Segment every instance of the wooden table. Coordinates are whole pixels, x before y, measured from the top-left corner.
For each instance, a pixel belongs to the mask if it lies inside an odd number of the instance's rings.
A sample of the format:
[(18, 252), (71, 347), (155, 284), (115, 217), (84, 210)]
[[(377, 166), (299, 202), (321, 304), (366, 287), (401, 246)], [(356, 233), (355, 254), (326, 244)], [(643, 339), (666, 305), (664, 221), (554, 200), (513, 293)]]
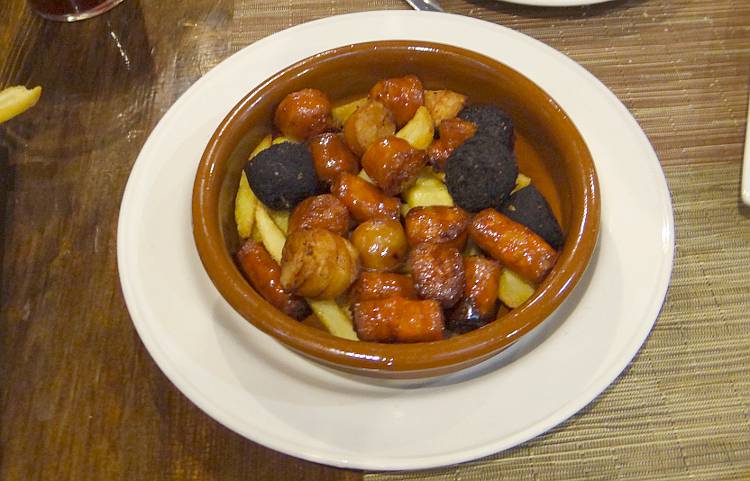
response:
[[(121, 197), (132, 164), (154, 125), (181, 93), (222, 59), (258, 39), (292, 25), (333, 14), (406, 7), (400, 0), (284, 1), (219, 0), (129, 0), (105, 15), (72, 25), (47, 22), (31, 14), (23, 0), (5, 0), (0, 19), (0, 87), (19, 83), (44, 86), (43, 98), (34, 109), (0, 127), (0, 265), (0, 479), (349, 480), (384, 476), (330, 468), (283, 455), (240, 437), (209, 418), (184, 397), (155, 366), (133, 328), (120, 291), (116, 265), (116, 225)], [(675, 274), (667, 302), (650, 340), (629, 370), (589, 408), (549, 434), (492, 459), (432, 472), (392, 475), (393, 479), (481, 479), (498, 478), (593, 479), (740, 479), (750, 472), (750, 275), (736, 268), (750, 263), (750, 212), (738, 204), (739, 173), (750, 73), (750, 4), (745, 0), (633, 0), (566, 9), (541, 9), (483, 0), (443, 0), (446, 10), (471, 15), (518, 29), (565, 52), (593, 72), (628, 105), (652, 141), (667, 173), (675, 204), (678, 240)], [(705, 424), (692, 425), (693, 411), (700, 412)], [(700, 388), (700, 379), (717, 383), (718, 388)], [(623, 412), (636, 424), (620, 422)]]

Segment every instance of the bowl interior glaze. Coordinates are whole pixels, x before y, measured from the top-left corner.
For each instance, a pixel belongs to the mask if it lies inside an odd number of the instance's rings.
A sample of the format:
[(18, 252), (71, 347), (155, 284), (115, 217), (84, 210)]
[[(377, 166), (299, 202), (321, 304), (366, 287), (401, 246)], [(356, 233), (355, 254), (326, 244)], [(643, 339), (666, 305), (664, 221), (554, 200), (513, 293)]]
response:
[[(499, 62), (468, 50), (433, 43), (410, 41), (386, 41), (345, 46), (315, 55), (292, 65), (259, 85), (237, 104), (214, 133), (199, 164), (193, 191), (193, 231), (199, 254), (208, 274), (221, 294), (247, 320), (289, 347), (327, 365), (365, 376), (408, 379), (441, 375), (471, 366), (506, 348), (547, 318), (571, 291), (585, 270), (597, 242), (599, 226), (599, 199), (596, 173), (589, 151), (574, 125), (554, 100), (527, 78)], [(517, 136), (516, 153), (521, 171), (530, 177), (549, 202), (567, 237), (555, 267), (530, 299), (520, 307), (504, 314), (495, 322), (469, 333), (434, 342), (413, 344), (383, 344), (343, 340), (289, 318), (262, 299), (244, 279), (231, 258), (239, 245), (233, 214), (233, 204), (241, 170), (253, 148), (272, 128), (273, 111), (284, 96), (301, 88), (317, 88), (326, 93), (335, 105), (365, 95), (378, 80), (415, 73), (427, 89), (450, 89), (468, 95), (471, 103), (492, 103), (505, 110), (514, 121)]]

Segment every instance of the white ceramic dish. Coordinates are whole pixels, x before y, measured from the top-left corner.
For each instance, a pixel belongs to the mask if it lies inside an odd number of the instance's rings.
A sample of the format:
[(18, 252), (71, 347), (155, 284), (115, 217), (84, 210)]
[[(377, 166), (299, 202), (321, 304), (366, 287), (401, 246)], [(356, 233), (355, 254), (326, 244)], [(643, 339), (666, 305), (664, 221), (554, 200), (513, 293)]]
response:
[[(273, 449), (316, 462), (346, 467), (382, 470), (426, 468), (470, 460), (501, 451), (543, 433), (584, 407), (616, 378), (640, 348), (658, 315), (670, 278), (674, 243), (671, 201), (658, 159), (638, 124), (616, 97), (582, 67), (546, 45), (506, 28), (462, 16), (406, 11), (387, 11), (338, 16), (301, 25), (263, 39), (227, 59), (195, 83), (164, 116), (144, 146), (133, 169), (123, 199), (118, 230), (118, 258), (122, 287), (131, 317), (147, 349), (171, 381), (200, 408), (230, 429)], [(528, 76), (548, 92), (573, 119), (588, 144), (598, 169), (602, 198), (601, 241), (585, 277), (564, 305), (537, 331), (497, 357), (468, 371), (409, 387), (375, 383), (330, 371), (289, 351), (245, 322), (219, 295), (202, 268), (191, 236), (190, 197), (195, 168), (211, 133), (234, 104), (256, 84), (287, 65), (317, 52), (345, 44), (375, 40), (407, 38), (452, 44), (494, 57)]]

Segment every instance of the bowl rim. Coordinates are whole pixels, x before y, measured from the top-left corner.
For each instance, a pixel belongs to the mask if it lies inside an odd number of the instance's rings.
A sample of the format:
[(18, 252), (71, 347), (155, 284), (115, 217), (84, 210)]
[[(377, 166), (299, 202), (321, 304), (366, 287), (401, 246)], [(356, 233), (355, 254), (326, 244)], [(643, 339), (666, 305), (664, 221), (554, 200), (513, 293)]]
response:
[[(548, 318), (570, 293), (585, 272), (598, 240), (600, 224), (600, 203), (599, 186), (595, 166), (588, 147), (576, 127), (555, 100), (535, 83), (514, 69), (494, 59), (467, 49), (435, 42), (406, 40), (387, 40), (351, 44), (323, 51), (301, 60), (279, 71), (250, 90), (229, 112), (212, 135), (198, 165), (192, 193), (192, 211), (193, 235), (200, 259), (211, 280), (224, 299), (249, 322), (294, 350), (331, 366), (366, 375), (422, 376), (451, 372), (477, 363), (508, 347)], [(218, 209), (218, 193), (226, 169), (220, 159), (226, 159), (235, 149), (245, 131), (236, 127), (242, 114), (252, 109), (275, 83), (303, 74), (319, 62), (343, 56), (362, 53), (373, 49), (438, 53), (444, 55), (458, 55), (508, 73), (546, 98), (550, 108), (557, 112), (576, 146), (580, 165), (574, 184), (582, 187), (581, 204), (582, 216), (571, 218), (566, 241), (555, 266), (529, 300), (522, 305), (501, 316), (502, 322), (492, 322), (476, 330), (439, 341), (410, 344), (391, 344), (349, 340), (332, 336), (326, 332), (300, 323), (274, 308), (254, 290), (241, 274), (224, 243)]]

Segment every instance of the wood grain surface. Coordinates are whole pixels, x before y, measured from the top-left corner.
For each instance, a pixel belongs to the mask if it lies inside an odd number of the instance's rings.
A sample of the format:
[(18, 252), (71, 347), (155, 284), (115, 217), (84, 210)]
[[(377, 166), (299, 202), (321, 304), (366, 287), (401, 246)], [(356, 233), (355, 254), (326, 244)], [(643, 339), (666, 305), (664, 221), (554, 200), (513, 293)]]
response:
[[(0, 128), (0, 480), (235, 480), (361, 480), (362, 472), (330, 468), (280, 454), (236, 435), (201, 412), (170, 383), (150, 358), (133, 328), (120, 291), (116, 265), (116, 225), (120, 200), (131, 168), (150, 131), (173, 102), (196, 80), (226, 57), (257, 40), (287, 27), (325, 16), (366, 10), (407, 8), (401, 0), (128, 0), (105, 15), (71, 25), (44, 21), (31, 13), (23, 0), (4, 0), (0, 9), (0, 88), (13, 84), (42, 85), (45, 93), (35, 108)], [(736, 201), (750, 74), (750, 3), (745, 0), (620, 0), (587, 7), (542, 9), (485, 0), (443, 0), (447, 11), (473, 16), (517, 29), (566, 53), (601, 79), (632, 111), (649, 137), (667, 171), (677, 203), (678, 241), (677, 273), (715, 276), (730, 271), (731, 290), (714, 289), (709, 297), (685, 275), (670, 290), (673, 302), (658, 325), (678, 337), (656, 337), (656, 346), (633, 371), (664, 376), (671, 392), (653, 391), (660, 407), (685, 416), (704, 405), (718, 421), (729, 414), (733, 427), (748, 425), (749, 286), (747, 278), (731, 270), (733, 259), (747, 251), (749, 212)], [(750, 467), (735, 461), (750, 458), (750, 434), (727, 428), (718, 445), (715, 430), (679, 431), (681, 417), (658, 417), (662, 411), (640, 407), (657, 417), (639, 427), (644, 437), (619, 459), (608, 458), (614, 447), (596, 445), (611, 424), (627, 431), (627, 419), (613, 415), (602, 421), (585, 412), (546, 437), (497, 458), (489, 471), (481, 471), (482, 463), (431, 473), (406, 473), (397, 479), (562, 479), (565, 473), (572, 479), (655, 479), (668, 471), (649, 450), (667, 459), (673, 452), (684, 466), (662, 479), (743, 479)], [(698, 335), (725, 337), (734, 364), (732, 389), (718, 390), (709, 403), (692, 390), (689, 399), (669, 396), (696, 379), (673, 375), (680, 365), (665, 363), (664, 349), (686, 346), (679, 363), (718, 376), (715, 359), (706, 354), (718, 345)], [(697, 298), (707, 313), (714, 304), (724, 331), (684, 330), (684, 322), (704, 322), (674, 309), (688, 309)], [(607, 398), (628, 409), (626, 418), (638, 418), (638, 407), (627, 407), (628, 398), (651, 388), (628, 376)], [(732, 216), (712, 224), (724, 237), (702, 239), (703, 208), (720, 195), (716, 215)], [(690, 439), (706, 440), (708, 447), (691, 457)], [(682, 448), (655, 449), (682, 434)], [(595, 461), (604, 459), (610, 471), (596, 471)], [(553, 454), (559, 455), (560, 465), (546, 465)], [(684, 187), (692, 178), (702, 181)]]

